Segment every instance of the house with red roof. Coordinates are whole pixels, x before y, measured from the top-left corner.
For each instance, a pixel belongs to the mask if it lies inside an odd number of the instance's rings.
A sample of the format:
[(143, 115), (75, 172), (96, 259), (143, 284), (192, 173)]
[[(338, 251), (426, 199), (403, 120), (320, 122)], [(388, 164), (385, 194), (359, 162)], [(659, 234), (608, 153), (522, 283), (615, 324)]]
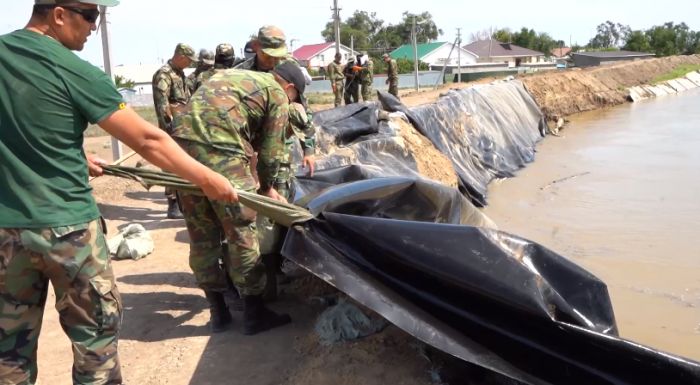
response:
[[(293, 51), (294, 58), (303, 66), (310, 69), (316, 69), (325, 68), (334, 60), (335, 52), (335, 42), (327, 42), (327, 43), (304, 45)], [(345, 64), (350, 57), (354, 57), (360, 53), (357, 51), (353, 51), (348, 47), (341, 44), (340, 47), (340, 52), (343, 57), (341, 63)]]

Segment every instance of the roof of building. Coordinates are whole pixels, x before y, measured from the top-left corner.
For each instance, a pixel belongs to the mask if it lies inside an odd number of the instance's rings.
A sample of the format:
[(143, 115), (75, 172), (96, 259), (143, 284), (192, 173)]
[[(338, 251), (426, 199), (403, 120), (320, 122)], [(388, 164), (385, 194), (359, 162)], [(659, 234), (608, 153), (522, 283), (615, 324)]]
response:
[(309, 60), (321, 52), (325, 50), (335, 44), (332, 42), (328, 42), (324, 43), (307, 45), (304, 45), (300, 47), (293, 52), (293, 56), (298, 60)]
[(553, 48), (550, 52), (552, 56), (559, 58), (566, 56), (570, 54), (572, 50), (570, 47), (562, 47), (560, 48)]
[(479, 57), (519, 57), (544, 56), (544, 53), (521, 47), (511, 43), (503, 43), (494, 39), (489, 40), (484, 40), (476, 41), (462, 47), (463, 48), (475, 54)]
[[(293, 57), (300, 61), (305, 61), (309, 60), (315, 56), (328, 49), (334, 46), (335, 42), (328, 42), (324, 43), (307, 45), (304, 45), (293, 51)], [(345, 46), (341, 44), (340, 47), (345, 50), (350, 51), (350, 48)]]
[[(430, 53), (446, 44), (446, 42), (435, 42), (433, 43), (422, 43), (417, 45), (417, 55), (419, 60), (430, 54)], [(407, 44), (399, 47), (390, 53), (390, 56), (394, 59), (404, 58), (406, 59), (413, 60), (414, 56), (413, 46), (411, 44)]]
[(599, 58), (616, 58), (639, 57), (645, 57), (656, 56), (652, 53), (639, 52), (619, 50), (620, 51), (600, 51), (582, 52), (578, 52), (571, 54), (574, 55), (585, 56)]

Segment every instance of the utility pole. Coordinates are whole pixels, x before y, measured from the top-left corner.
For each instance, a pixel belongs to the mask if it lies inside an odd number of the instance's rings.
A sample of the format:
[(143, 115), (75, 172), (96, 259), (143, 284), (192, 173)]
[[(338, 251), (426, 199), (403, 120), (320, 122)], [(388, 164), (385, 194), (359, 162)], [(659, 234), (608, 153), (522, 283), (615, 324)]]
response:
[(353, 56), (355, 55), (354, 53), (354, 37), (355, 36), (351, 35), (350, 47), (351, 51), (351, 56), (355, 57)]
[(489, 56), (488, 61), (490, 64), (491, 60), (492, 50), (492, 46), (493, 42), (492, 41), (493, 33), (493, 29), (491, 26), (490, 30), (489, 41)]
[[(107, 12), (107, 6), (100, 6), (100, 10), (101, 16), (100, 23), (103, 53), (103, 63), (105, 72), (113, 82), (114, 80), (112, 66), (110, 43), (110, 37), (108, 29)], [(116, 138), (112, 137), (111, 142), (113, 161), (120, 159), (122, 155), (121, 143)]]
[(334, 0), (334, 5), (332, 9), (333, 13), (334, 26), (335, 36), (335, 43), (336, 53), (340, 53), (340, 17), (339, 13), (341, 9), (339, 8), (338, 7), (338, 0)]
[(417, 47), (416, 24), (415, 15), (413, 16), (412, 31), (412, 40), (414, 55), (414, 72), (415, 90), (418, 91), (419, 89), (419, 79), (418, 68), (419, 70), (418, 62)]
[(457, 34), (458, 64), (458, 83), (461, 83), (461, 28), (457, 28)]

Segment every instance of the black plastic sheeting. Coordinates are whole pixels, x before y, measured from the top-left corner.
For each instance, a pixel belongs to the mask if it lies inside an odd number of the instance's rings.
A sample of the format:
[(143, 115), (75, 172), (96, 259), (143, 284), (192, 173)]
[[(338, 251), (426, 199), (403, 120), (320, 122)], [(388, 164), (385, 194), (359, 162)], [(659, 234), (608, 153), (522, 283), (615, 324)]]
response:
[[(282, 254), (422, 341), (459, 358), (527, 384), (700, 384), (700, 365), (619, 338), (609, 297), (604, 283), (572, 262), (537, 244), (497, 230), (452, 224), (470, 222), (458, 212), (463, 206), (453, 200), (445, 206), (448, 188), (429, 182), (404, 178), (380, 178), (339, 185), (304, 196), (303, 203), (315, 213), (321, 213), (316, 219), (290, 229), (283, 247)], [(346, 169), (342, 177), (359, 172)]]
[(317, 161), (318, 170), (313, 178), (297, 175), (295, 203), (308, 208), (317, 218), (289, 230), (281, 253), (420, 340), (451, 355), (526, 384), (700, 384), (700, 364), (619, 339), (612, 307), (605, 284), (577, 265), (536, 243), (499, 231), (473, 204), (485, 205), (487, 184), (494, 178), (507, 177), (534, 159), (534, 149), (545, 129), (541, 112), (519, 82), (508, 83), (450, 92), (434, 104), (408, 109), (392, 96), (380, 92), (380, 101), (385, 109), (401, 112), (442, 152), (451, 159), (460, 179), (460, 191), (420, 178), (413, 155), (403, 146), (395, 127), (382, 119), (378, 103), (355, 104), (316, 114), (319, 148), (325, 155)]
[(409, 109), (388, 93), (379, 92), (381, 104), (388, 111), (400, 111), (407, 115), (414, 127), (429, 139), (437, 149), (451, 159), (460, 180), (460, 189), (470, 197), (475, 204), (482, 206), (486, 205), (487, 184), (495, 178), (513, 177), (515, 171), (534, 161), (535, 145), (544, 135), (546, 127), (544, 117), (534, 100), (519, 81), (510, 81), (489, 85), (477, 86), (457, 91), (453, 90), (444, 95), (435, 103), (427, 104)]

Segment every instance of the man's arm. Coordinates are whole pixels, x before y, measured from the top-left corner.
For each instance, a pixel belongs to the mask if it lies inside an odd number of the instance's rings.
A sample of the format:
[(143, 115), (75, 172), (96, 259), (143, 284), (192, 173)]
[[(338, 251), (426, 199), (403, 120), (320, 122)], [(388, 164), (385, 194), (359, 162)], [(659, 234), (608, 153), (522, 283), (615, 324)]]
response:
[(182, 150), (168, 134), (146, 121), (130, 108), (126, 108), (115, 112), (108, 117), (97, 123), (100, 127), (124, 143), (147, 160), (160, 168), (170, 171), (199, 186), (210, 199), (234, 202), (238, 200), (237, 194), (228, 179), (199, 163)]
[(269, 197), (283, 201), (287, 201), (279, 195), (273, 187), (280, 165), (286, 150), (284, 142), (285, 135), (289, 120), (289, 107), (287, 95), (280, 89), (271, 89), (268, 95), (269, 99), (267, 104), (268, 106), (262, 127), (260, 147), (258, 150), (258, 160), (257, 169), (260, 182), (260, 193)]

